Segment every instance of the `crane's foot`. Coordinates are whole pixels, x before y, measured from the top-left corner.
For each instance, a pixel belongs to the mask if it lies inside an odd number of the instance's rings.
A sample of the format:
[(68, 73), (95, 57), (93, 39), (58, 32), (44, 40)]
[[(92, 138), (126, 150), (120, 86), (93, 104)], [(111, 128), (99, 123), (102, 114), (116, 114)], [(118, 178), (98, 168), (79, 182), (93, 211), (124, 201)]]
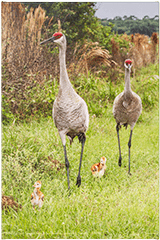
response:
[(81, 184), (81, 176), (79, 176), (77, 178), (77, 182), (76, 184), (79, 188)]
[(120, 155), (119, 159), (118, 164), (121, 168), (122, 162), (121, 164), (122, 157)]

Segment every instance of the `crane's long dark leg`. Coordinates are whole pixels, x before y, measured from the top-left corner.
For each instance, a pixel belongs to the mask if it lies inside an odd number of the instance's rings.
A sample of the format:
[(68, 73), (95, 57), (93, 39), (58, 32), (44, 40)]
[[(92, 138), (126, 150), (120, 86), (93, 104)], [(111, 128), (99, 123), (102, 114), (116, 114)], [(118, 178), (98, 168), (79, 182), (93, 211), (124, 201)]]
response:
[(129, 151), (129, 167), (128, 174), (130, 174), (130, 155), (131, 141), (133, 129), (132, 131), (131, 129), (129, 141), (128, 143)]
[(119, 152), (119, 159), (118, 164), (121, 168), (121, 159), (122, 161), (121, 153), (120, 142), (119, 133), (120, 125), (118, 122), (116, 128), (118, 140)]
[(81, 178), (80, 173), (82, 161), (83, 152), (86, 139), (86, 137), (84, 133), (83, 133), (78, 136), (79, 140), (82, 144), (81, 153), (80, 159), (79, 170), (77, 180), (76, 186), (77, 184), (78, 188), (81, 184)]
[(66, 146), (67, 145), (63, 145), (64, 151), (65, 160), (65, 164), (67, 171), (67, 177), (68, 185), (68, 189), (70, 189), (69, 176), (69, 162), (67, 157)]

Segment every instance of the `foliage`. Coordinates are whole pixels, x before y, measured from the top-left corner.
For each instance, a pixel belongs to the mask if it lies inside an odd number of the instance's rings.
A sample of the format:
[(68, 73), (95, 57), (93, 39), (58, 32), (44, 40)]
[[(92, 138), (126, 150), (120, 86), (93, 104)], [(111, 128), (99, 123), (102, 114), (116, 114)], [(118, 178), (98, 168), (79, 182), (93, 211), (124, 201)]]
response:
[(101, 20), (102, 25), (107, 26), (111, 23), (114, 25), (112, 29), (112, 31), (117, 32), (115, 33), (121, 34), (125, 33), (129, 35), (137, 33), (146, 35), (151, 36), (153, 32), (158, 32), (159, 30), (159, 16), (157, 15), (153, 18), (149, 18), (148, 16), (144, 16), (143, 19), (139, 19), (136, 17), (132, 15), (129, 17), (125, 16), (122, 18), (118, 16), (113, 19), (108, 19), (106, 18)]
[(67, 38), (68, 44), (74, 46), (75, 43), (80, 40), (82, 42), (86, 39), (90, 39), (93, 41), (95, 41), (97, 35), (95, 33), (99, 28), (100, 30), (100, 24), (98, 20), (94, 15), (95, 13), (95, 8), (94, 10), (95, 3), (93, 2), (56, 2), (48, 3), (50, 2), (44, 3), (39, 2), (37, 3), (30, 3), (28, 2), (23, 4), (28, 7), (29, 10), (32, 7), (36, 8), (40, 4), (42, 8), (46, 10), (46, 14), (49, 18), (53, 18), (52, 22), (53, 22), (52, 28), (51, 29), (52, 33), (56, 31), (57, 31), (57, 24), (58, 18), (61, 22), (61, 27), (63, 32), (66, 36)]
[(113, 34), (111, 31), (113, 26), (113, 23), (108, 26), (103, 26), (97, 17), (94, 16), (95, 12), (95, 2), (65, 2), (41, 3), (30, 3), (28, 2), (23, 4), (27, 7), (27, 11), (32, 8), (36, 8), (40, 5), (46, 11), (46, 15), (50, 18), (47, 20), (52, 19), (52, 26), (50, 26), (50, 30), (51, 34), (56, 31), (57, 31), (58, 27), (57, 21), (60, 20), (61, 22), (61, 26), (62, 32), (66, 35), (67, 39), (68, 47), (73, 48), (78, 41), (79, 44), (83, 44), (84, 40), (88, 40), (94, 42), (99, 42), (101, 46), (103, 46), (108, 49), (110, 48), (110, 40)]
[(146, 68), (147, 67), (142, 67), (140, 71), (140, 69), (138, 70), (137, 71), (135, 75), (136, 81), (131, 83), (133, 85), (132, 88), (136, 90), (133, 90), (138, 93), (141, 96), (143, 109), (144, 109), (147, 111), (151, 111), (152, 108), (156, 106), (157, 106), (159, 97), (159, 72), (158, 65), (152, 64), (151, 64)]
[[(116, 72), (113, 67), (107, 74), (105, 78), (101, 76), (101, 72), (96, 74), (92, 74), (89, 70), (87, 76), (84, 74), (80, 74), (72, 76), (70, 72), (69, 73), (72, 85), (77, 92), (86, 102), (88, 106), (91, 115), (102, 116), (108, 108), (112, 104), (114, 99), (124, 88), (124, 73)], [(47, 117), (51, 118), (52, 112), (52, 106), (55, 99), (58, 93), (58, 83), (57, 79), (50, 76), (49, 80), (45, 79), (43, 85), (36, 83), (34, 87), (28, 87), (24, 95), (25, 99), (17, 103), (16, 111), (13, 115), (13, 109), (18, 99), (14, 98), (14, 102), (2, 97), (2, 105), (3, 123), (15, 120), (21, 120), (30, 121), (34, 116), (37, 120), (41, 117)], [(145, 68), (145, 67), (135, 71), (134, 75), (131, 79), (132, 90), (138, 93), (142, 100), (143, 108), (149, 111), (158, 104), (158, 81), (159, 83), (158, 74), (158, 64), (152, 64)]]
[[(51, 24), (51, 18), (44, 27), (46, 21), (45, 12), (40, 6), (34, 10), (31, 7), (27, 14), (23, 6), (19, 3), (2, 3), (2, 119), (5, 124), (11, 121), (28, 119), (34, 117), (51, 117), (52, 105), (56, 97), (58, 90), (59, 69), (58, 52), (58, 48), (52, 44), (41, 47), (39, 45), (42, 31), (44, 39), (50, 37), (50, 32), (49, 27)], [(102, 115), (104, 111), (117, 94), (118, 88), (123, 89), (124, 83), (124, 73), (123, 69), (124, 60), (129, 57), (133, 62), (133, 76), (135, 79), (135, 73), (139, 67), (146, 66), (151, 62), (158, 66), (157, 57), (157, 52), (158, 38), (157, 33), (152, 33), (150, 44), (146, 36), (138, 34), (130, 36), (126, 34), (120, 35), (111, 33), (112, 26), (102, 26), (99, 21), (95, 21), (95, 26), (91, 29), (97, 43), (89, 40), (80, 39), (81, 43), (77, 42), (73, 48), (68, 46), (66, 56), (68, 73), (71, 81), (74, 87), (80, 95), (85, 99), (88, 104), (90, 113), (98, 116)], [(149, 109), (153, 102), (153, 107), (157, 102), (156, 97), (154, 94), (146, 101), (145, 107)], [(87, 7), (89, 10), (92, 5), (79, 4), (72, 6), (82, 7), (83, 12)], [(154, 89), (157, 83), (154, 79), (150, 87)], [(65, 7), (67, 3), (58, 3), (57, 8), (61, 6)], [(151, 77), (157, 73), (153, 72), (148, 79), (153, 78)], [(108, 47), (110, 52), (102, 46)], [(142, 85), (141, 80), (139, 86)], [(146, 100), (148, 95), (146, 94)]]

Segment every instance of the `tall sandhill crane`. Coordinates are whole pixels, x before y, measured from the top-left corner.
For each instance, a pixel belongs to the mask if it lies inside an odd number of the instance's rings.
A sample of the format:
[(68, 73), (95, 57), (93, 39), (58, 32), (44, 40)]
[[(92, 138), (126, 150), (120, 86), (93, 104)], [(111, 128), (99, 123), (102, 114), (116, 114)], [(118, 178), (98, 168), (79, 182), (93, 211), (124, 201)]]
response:
[(119, 134), (119, 130), (121, 127), (121, 125), (123, 125), (127, 128), (129, 124), (131, 129), (128, 145), (129, 151), (129, 168), (128, 172), (130, 175), (130, 155), (131, 141), (133, 129), (141, 113), (142, 109), (142, 104), (141, 99), (136, 93), (131, 90), (130, 83), (130, 74), (132, 65), (132, 61), (130, 59), (126, 59), (124, 63), (125, 69), (125, 87), (124, 91), (117, 96), (114, 101), (113, 106), (113, 114), (117, 124), (116, 128), (118, 140), (119, 152), (119, 160), (118, 165), (121, 166), (121, 159), (122, 161), (120, 143)]
[(67, 157), (66, 144), (66, 134), (70, 140), (70, 144), (72, 144), (74, 138), (77, 136), (82, 145), (81, 152), (79, 168), (78, 176), (76, 185), (81, 186), (81, 178), (80, 173), (83, 153), (86, 137), (85, 133), (87, 130), (89, 123), (89, 118), (88, 109), (86, 104), (84, 100), (76, 93), (71, 84), (67, 73), (66, 64), (66, 38), (64, 34), (57, 32), (50, 38), (40, 43), (41, 44), (46, 42), (51, 41), (59, 45), (59, 51), (60, 73), (60, 86), (57, 98), (54, 102), (53, 106), (53, 110), (52, 114), (55, 125), (57, 128), (62, 141), (63, 147), (64, 149), (65, 163), (67, 171), (68, 189), (70, 188), (69, 177), (69, 162)]

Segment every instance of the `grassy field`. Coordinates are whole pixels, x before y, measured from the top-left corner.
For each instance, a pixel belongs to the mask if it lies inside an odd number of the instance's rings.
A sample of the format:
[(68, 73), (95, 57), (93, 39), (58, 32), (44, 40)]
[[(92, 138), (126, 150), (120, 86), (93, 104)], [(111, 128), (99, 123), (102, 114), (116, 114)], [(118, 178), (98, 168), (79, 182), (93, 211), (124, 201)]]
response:
[[(131, 177), (128, 173), (128, 144), (130, 129), (121, 128), (120, 133), (122, 156), (122, 167), (118, 167), (118, 145), (116, 131), (116, 124), (112, 114), (113, 98), (124, 89), (124, 80), (120, 80), (115, 84), (99, 78), (95, 80), (93, 76), (79, 78), (78, 91), (88, 104), (90, 113), (90, 121), (83, 158), (81, 174), (82, 182), (80, 189), (76, 186), (81, 146), (76, 138), (70, 147), (67, 139), (67, 151), (70, 164), (70, 183), (71, 189), (69, 194), (67, 188), (67, 181), (62, 144), (57, 130), (51, 117), (46, 118), (38, 115), (32, 117), (19, 122), (16, 117), (12, 122), (2, 124), (2, 193), (7, 196), (11, 196), (23, 207), (17, 212), (11, 208), (10, 211), (2, 211), (2, 239), (45, 238), (99, 238), (150, 239), (159, 239), (159, 121), (158, 98), (158, 79), (154, 76), (158, 74), (158, 63), (141, 69), (131, 81), (132, 89), (141, 96), (143, 107), (143, 111), (133, 131), (131, 154)], [(33, 191), (33, 185), (36, 180), (41, 180), (42, 184), (41, 189), (45, 196), (45, 200), (41, 211), (33, 211), (30, 200), (30, 196)], [(98, 162), (103, 155), (107, 158), (107, 167), (105, 175), (100, 179), (93, 179), (90, 168), (94, 163)], [(55, 93), (48, 84), (46, 91)], [(44, 99), (37, 90), (37, 97)], [(58, 91), (58, 84), (55, 89)]]
[[(17, 212), (14, 208), (2, 209), (1, 239), (140, 239), (159, 239), (159, 111), (158, 107), (159, 97), (159, 57), (158, 33), (153, 33), (148, 44), (148, 37), (140, 34), (132, 36), (112, 34), (110, 27), (102, 28), (96, 20), (89, 24), (90, 20), (85, 21), (85, 28), (81, 30), (88, 33), (86, 39), (84, 34), (75, 43), (76, 30), (70, 25), (70, 33), (67, 38), (72, 35), (72, 45), (68, 40), (67, 61), (68, 74), (72, 85), (79, 95), (86, 101), (90, 115), (90, 120), (84, 152), (81, 171), (82, 182), (80, 188), (76, 186), (81, 148), (77, 138), (70, 147), (68, 138), (67, 140), (67, 153), (70, 164), (70, 191), (68, 191), (66, 171), (62, 144), (57, 130), (51, 117), (53, 103), (57, 95), (59, 88), (58, 48), (54, 48), (52, 44), (40, 48), (39, 42), (49, 36), (54, 29), (65, 29), (64, 23), (56, 25), (55, 18), (45, 17), (45, 12), (39, 6), (36, 10), (22, 7), (18, 2), (2, 4), (2, 115), (2, 162), (1, 166), (2, 198), (2, 204), (4, 195), (14, 199), (21, 207)], [(122, 166), (118, 167), (118, 144), (116, 130), (116, 124), (112, 112), (113, 102), (116, 96), (124, 90), (124, 59), (130, 57), (134, 63), (131, 74), (131, 87), (142, 99), (143, 111), (133, 131), (131, 154), (131, 175), (128, 175), (128, 144), (130, 129), (121, 128), (120, 133), (122, 156)], [(44, 195), (44, 203), (41, 210), (33, 210), (30, 197), (33, 190), (33, 185), (37, 180), (41, 180), (42, 184), (41, 190)], [(105, 175), (101, 179), (93, 178), (91, 172), (91, 166), (99, 161), (102, 156), (107, 158)], [(81, 6), (82, 11), (84, 7), (90, 17), (93, 12), (89, 6)], [(64, 5), (60, 4), (55, 8), (61, 8), (66, 12)], [(44, 29), (41, 27), (45, 19)], [(73, 11), (71, 10), (68, 14), (73, 15)], [(113, 63), (113, 58), (118, 65)]]
[[(143, 111), (140, 120), (136, 125), (133, 132), (133, 138), (131, 150), (131, 176), (128, 175), (128, 148), (129, 130), (122, 128), (120, 132), (122, 152), (122, 167), (118, 167), (118, 146), (115, 125), (115, 121), (112, 115), (112, 107), (109, 107), (101, 118), (90, 116), (90, 124), (88, 129), (81, 174), (82, 180), (82, 184), (80, 188), (75, 187), (78, 169), (81, 146), (76, 138), (70, 148), (68, 139), (67, 142), (68, 158), (70, 162), (70, 178), (71, 192), (68, 196), (66, 172), (64, 165), (64, 161), (63, 150), (58, 132), (51, 118), (31, 121), (33, 122), (27, 123), (11, 124), (3, 127), (2, 149), (3, 153), (2, 178), (3, 194), (9, 196), (13, 196), (22, 205), (22, 209), (17, 212), (12, 209), (8, 212), (2, 211), (2, 238), (102, 238), (159, 238), (159, 220), (158, 181), (159, 177), (158, 166), (159, 159), (158, 138), (159, 126), (158, 107), (154, 107), (152, 111), (147, 112)], [(32, 186), (35, 181), (40, 179), (42, 183), (41, 189), (45, 196), (45, 200), (41, 211), (33, 211), (30, 201), (30, 195), (33, 190)], [(102, 179), (93, 179), (90, 169), (91, 165), (99, 161), (101, 156), (107, 157), (107, 169), (105, 175)]]

